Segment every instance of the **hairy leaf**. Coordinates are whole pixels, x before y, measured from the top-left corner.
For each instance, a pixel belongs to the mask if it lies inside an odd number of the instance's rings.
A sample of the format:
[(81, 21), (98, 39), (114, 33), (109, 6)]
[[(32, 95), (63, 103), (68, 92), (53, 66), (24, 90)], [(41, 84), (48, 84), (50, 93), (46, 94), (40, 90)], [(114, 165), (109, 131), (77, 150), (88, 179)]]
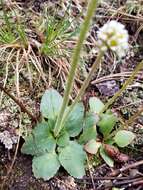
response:
[(69, 142), (69, 134), (65, 131), (63, 131), (59, 137), (57, 141), (57, 144), (62, 147), (67, 146)]
[(23, 152), (21, 153), (33, 155), (38, 155), (42, 154), (46, 152), (50, 152), (54, 150), (56, 146), (56, 142), (55, 140), (49, 131), (49, 127), (48, 127), (47, 123), (41, 123), (37, 125), (38, 126), (34, 128), (36, 129), (33, 129), (32, 133), (25, 138), (25, 142), (22, 147), (21, 151)]
[(74, 108), (67, 118), (64, 126), (67, 131), (71, 137), (75, 137), (76, 136), (81, 132), (83, 124), (84, 111), (84, 107), (82, 103), (77, 103), (79, 104), (76, 104)]
[(33, 159), (32, 164), (32, 169), (35, 177), (38, 178), (43, 178), (44, 180), (48, 180), (54, 176), (58, 170), (60, 166), (60, 161), (59, 163), (58, 156), (55, 154), (57, 153), (47, 153), (41, 156), (36, 157), (36, 155)]
[(86, 155), (84, 151), (83, 152), (83, 147), (77, 143), (75, 142), (70, 142), (69, 145), (62, 149), (59, 155), (59, 159), (61, 164), (70, 175), (76, 178), (81, 178), (85, 175), (84, 164), (84, 163), (86, 159)]
[(57, 116), (60, 111), (62, 104), (62, 100), (63, 100), (61, 95), (55, 90), (53, 89), (49, 89), (48, 91), (47, 89), (42, 97), (41, 103), (40, 106), (40, 110), (42, 114), (43, 117), (54, 120)]

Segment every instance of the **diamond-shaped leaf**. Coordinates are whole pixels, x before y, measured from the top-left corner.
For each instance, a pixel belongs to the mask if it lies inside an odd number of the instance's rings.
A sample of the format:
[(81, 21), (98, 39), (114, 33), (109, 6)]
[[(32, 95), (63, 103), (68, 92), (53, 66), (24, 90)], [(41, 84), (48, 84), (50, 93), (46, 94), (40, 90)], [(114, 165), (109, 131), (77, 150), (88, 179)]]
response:
[(84, 111), (84, 107), (82, 103), (77, 103), (79, 104), (76, 104), (74, 108), (67, 118), (64, 126), (67, 131), (71, 137), (75, 137), (76, 136), (81, 132), (83, 124)]
[(49, 128), (46, 122), (45, 123), (41, 123), (37, 125), (38, 126), (34, 128), (36, 129), (33, 129), (32, 133), (25, 138), (25, 142), (22, 147), (21, 151), (23, 152), (21, 153), (33, 155), (38, 155), (42, 154), (46, 152), (50, 152), (54, 150), (56, 146), (56, 142), (54, 138), (49, 131)]
[(57, 116), (61, 108), (62, 104), (62, 100), (63, 100), (61, 95), (55, 90), (53, 89), (49, 89), (48, 91), (47, 89), (42, 97), (41, 103), (40, 106), (40, 110), (42, 114), (43, 117), (50, 119), (55, 120), (55, 119)]
[(70, 175), (76, 178), (82, 178), (85, 174), (84, 163), (86, 159), (86, 154), (83, 150), (83, 147), (77, 143), (75, 142), (70, 142), (69, 145), (62, 149), (59, 155), (59, 159), (61, 164)]
[(58, 170), (60, 166), (60, 161), (59, 163), (58, 156), (57, 157), (56, 153), (46, 153), (46, 154), (36, 157), (36, 155), (33, 159), (32, 164), (32, 169), (35, 177), (38, 178), (43, 178), (44, 180), (48, 180), (54, 176)]
[(104, 107), (104, 104), (103, 103), (99, 98), (95, 97), (91, 97), (89, 100), (90, 111), (98, 114), (100, 113), (100, 110), (101, 112)]
[(116, 143), (119, 147), (124, 147), (128, 145), (134, 140), (135, 136), (135, 134), (130, 131), (125, 130), (121, 130), (117, 132), (114, 138), (114, 139)]

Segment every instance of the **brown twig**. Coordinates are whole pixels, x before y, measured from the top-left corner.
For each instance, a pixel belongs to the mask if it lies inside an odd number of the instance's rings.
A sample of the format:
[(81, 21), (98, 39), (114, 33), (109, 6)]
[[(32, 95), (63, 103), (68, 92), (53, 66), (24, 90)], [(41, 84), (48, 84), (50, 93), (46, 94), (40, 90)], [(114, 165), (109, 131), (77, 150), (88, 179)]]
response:
[(142, 184), (143, 186), (143, 178), (142, 180), (134, 182), (132, 185), (133, 186)]
[(116, 176), (120, 173), (121, 173), (132, 168), (134, 168), (140, 165), (143, 165), (143, 160), (136, 162), (132, 164), (130, 164), (126, 166), (124, 166), (121, 168), (113, 171), (110, 176)]
[(114, 185), (118, 185), (129, 184), (141, 181), (143, 178), (141, 177), (137, 177), (137, 178), (126, 180), (125, 180), (118, 182), (114, 182)]
[[(134, 179), (134, 177), (126, 176), (128, 177), (124, 177), (110, 176), (102, 176), (104, 177), (100, 176), (96, 176), (98, 177), (93, 177), (94, 180), (129, 180)], [(91, 180), (91, 178), (89, 177), (84, 177), (85, 180)]]
[[(96, 84), (110, 80), (119, 79), (123, 77), (125, 78), (129, 78), (132, 72), (121, 72), (123, 73), (119, 73), (113, 74), (99, 78), (92, 81), (91, 84), (94, 84), (92, 85)], [(136, 78), (138, 78), (138, 76), (142, 74), (142, 72), (138, 72), (138, 75), (137, 73)]]
[[(109, 188), (110, 187), (116, 186), (129, 184), (129, 187), (136, 185), (138, 185), (143, 184), (143, 178), (141, 177), (135, 177), (137, 178), (133, 177), (129, 177), (131, 176), (125, 177), (114, 177), (107, 176), (103, 177), (93, 177), (94, 180), (106, 180), (104, 181), (109, 180), (119, 180), (117, 181), (111, 181), (110, 183), (106, 183), (106, 181), (104, 185)], [(77, 182), (77, 183), (92, 184), (92, 182), (87, 181), (83, 181), (79, 180), (75, 182)], [(87, 178), (87, 177), (83, 179), (85, 180), (89, 180), (89, 179), (91, 180), (89, 177)]]
[(22, 112), (27, 113), (27, 115), (33, 120), (31, 121), (37, 122), (37, 118), (28, 110), (27, 109), (25, 106), (26, 105), (22, 105), (24, 104), (20, 101), (14, 96), (5, 89), (7, 88), (4, 88), (0, 83), (0, 89), (6, 93), (4, 94), (6, 94), (20, 107)]

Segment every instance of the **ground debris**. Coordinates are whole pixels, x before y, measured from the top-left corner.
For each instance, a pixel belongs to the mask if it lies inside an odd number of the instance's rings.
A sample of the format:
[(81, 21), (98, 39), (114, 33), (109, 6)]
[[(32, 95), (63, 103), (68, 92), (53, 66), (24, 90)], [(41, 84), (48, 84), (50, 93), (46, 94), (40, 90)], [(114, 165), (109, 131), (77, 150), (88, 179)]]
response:
[(113, 96), (119, 89), (119, 86), (115, 80), (111, 80), (107, 81), (97, 84), (96, 85), (98, 89), (101, 94), (101, 95), (109, 97)]
[(9, 123), (11, 119), (11, 114), (7, 109), (4, 109), (0, 110), (0, 127), (4, 129), (7, 127), (8, 127)]
[(13, 144), (16, 144), (18, 141), (18, 136), (10, 134), (10, 132), (6, 130), (2, 132), (0, 132), (0, 139), (1, 143), (3, 143), (5, 147), (5, 148), (9, 150), (13, 148)]

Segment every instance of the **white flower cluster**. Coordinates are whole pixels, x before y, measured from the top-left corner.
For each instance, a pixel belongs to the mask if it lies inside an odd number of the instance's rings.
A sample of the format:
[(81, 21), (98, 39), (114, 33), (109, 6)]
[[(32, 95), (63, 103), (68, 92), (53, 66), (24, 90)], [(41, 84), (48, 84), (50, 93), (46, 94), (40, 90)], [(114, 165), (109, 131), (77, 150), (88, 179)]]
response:
[(10, 149), (8, 150), (12, 149), (12, 145), (16, 143), (17, 143), (18, 139), (18, 137), (14, 136), (10, 136), (12, 135), (8, 132), (10, 131), (4, 130), (6, 131), (0, 132), (0, 140), (5, 146), (5, 148)]
[(126, 56), (125, 55), (129, 47), (128, 42), (129, 37), (128, 34), (127, 30), (126, 30), (124, 25), (114, 20), (112, 20), (104, 25), (104, 26), (100, 28), (97, 35), (98, 37), (98, 45), (100, 49), (100, 50), (105, 51), (109, 48), (113, 51), (120, 57)]

